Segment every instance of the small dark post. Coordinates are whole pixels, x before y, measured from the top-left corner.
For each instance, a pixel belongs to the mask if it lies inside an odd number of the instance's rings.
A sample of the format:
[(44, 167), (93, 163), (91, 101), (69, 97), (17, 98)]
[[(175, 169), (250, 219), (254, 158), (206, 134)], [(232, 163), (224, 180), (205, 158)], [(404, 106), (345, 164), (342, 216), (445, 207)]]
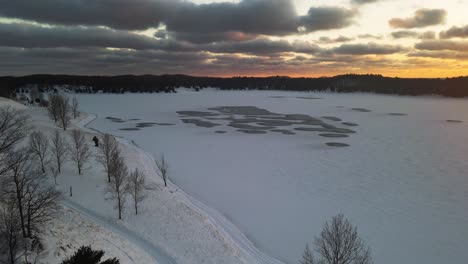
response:
[(70, 197), (74, 196), (73, 195), (72, 190), (72, 186), (70, 186)]
[(99, 147), (99, 140), (95, 135), (92, 140), (94, 141), (95, 145), (95, 147)]

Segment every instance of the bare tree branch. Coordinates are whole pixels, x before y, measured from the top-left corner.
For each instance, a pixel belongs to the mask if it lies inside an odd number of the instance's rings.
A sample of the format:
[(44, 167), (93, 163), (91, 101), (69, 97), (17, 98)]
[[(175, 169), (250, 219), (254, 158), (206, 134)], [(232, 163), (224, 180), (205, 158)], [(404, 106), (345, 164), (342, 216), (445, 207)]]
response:
[(357, 228), (352, 226), (348, 220), (341, 214), (332, 218), (330, 222), (326, 222), (324, 227), (319, 236), (315, 238), (315, 250), (321, 257), (323, 262), (329, 264), (369, 264), (373, 263), (370, 252), (370, 248), (366, 246), (364, 241), (357, 235)]
[(115, 206), (118, 210), (118, 218), (122, 220), (122, 213), (125, 207), (126, 197), (129, 191), (128, 184), (128, 170), (125, 164), (123, 157), (121, 157), (120, 151), (117, 147), (112, 153), (111, 157), (109, 170), (111, 176), (111, 180), (106, 191), (110, 194), (110, 198), (116, 202)]
[(31, 152), (39, 161), (41, 165), (42, 172), (45, 173), (45, 168), (48, 162), (47, 158), (49, 153), (49, 144), (48, 139), (43, 133), (39, 131), (34, 131), (30, 136), (29, 149), (30, 147)]
[(103, 166), (107, 174), (108, 178), (108, 183), (109, 181), (110, 183), (111, 179), (110, 171), (109, 171), (112, 153), (116, 150), (118, 146), (117, 142), (114, 137), (109, 134), (104, 134), (102, 137), (102, 141), (99, 145), (99, 153), (98, 160)]
[(68, 148), (69, 149), (68, 145), (66, 141), (65, 137), (62, 136), (58, 130), (57, 129), (51, 139), (52, 144), (52, 148), (51, 148), (56, 164), (56, 168), (60, 174), (63, 163), (68, 160), (67, 159), (69, 154)]
[(131, 196), (132, 196), (134, 203), (135, 214), (138, 215), (138, 209), (139, 203), (143, 201), (146, 197), (145, 190), (145, 175), (136, 168), (135, 171), (130, 174), (129, 183), (129, 191)]
[(71, 158), (75, 163), (77, 167), (79, 174), (81, 175), (83, 170), (88, 162), (91, 156), (91, 152), (85, 138), (84, 133), (79, 130), (73, 130), (71, 136), (72, 134), (72, 143), (70, 147), (70, 150)]
[(163, 178), (165, 186), (167, 187), (167, 182), (169, 166), (167, 162), (165, 160), (164, 154), (162, 154), (160, 160), (156, 160), (156, 164), (158, 171), (159, 176)]

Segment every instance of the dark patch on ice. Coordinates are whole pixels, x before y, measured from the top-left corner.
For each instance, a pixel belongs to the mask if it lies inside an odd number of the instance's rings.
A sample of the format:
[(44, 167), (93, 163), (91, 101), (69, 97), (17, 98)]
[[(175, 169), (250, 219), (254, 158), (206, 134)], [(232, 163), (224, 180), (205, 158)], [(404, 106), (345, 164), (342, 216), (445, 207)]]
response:
[(208, 108), (208, 110), (217, 111), (224, 114), (248, 115), (261, 115), (270, 116), (268, 115), (275, 116), (280, 116), (279, 114), (273, 113), (267, 110), (251, 106), (223, 106), (225, 107), (220, 107)]
[(254, 126), (246, 124), (242, 124), (236, 123), (233, 122), (228, 125), (229, 126), (240, 129), (251, 130), (268, 130), (273, 129), (276, 127), (260, 126)]
[[(272, 112), (265, 109), (259, 108), (252, 106), (221, 106), (207, 109), (212, 112), (204, 111), (178, 111), (177, 113), (181, 116), (181, 120), (185, 123), (194, 124), (200, 127), (210, 128), (216, 126), (228, 126), (236, 128), (240, 132), (250, 134), (264, 134), (268, 132), (274, 132), (281, 133), (285, 135), (295, 135), (295, 131), (316, 132), (322, 133), (322, 137), (348, 137), (344, 134), (351, 134), (356, 132), (351, 129), (340, 127), (328, 121), (339, 122), (343, 121), (340, 118), (332, 116), (324, 116), (320, 119), (304, 114), (281, 114)], [(353, 126), (357, 126), (357, 124), (343, 122), (343, 125)], [(210, 121), (221, 120), (226, 122), (221, 124)], [(286, 129), (278, 129), (281, 128), (291, 128), (290, 130)], [(189, 116), (197, 118), (185, 118)], [(224, 133), (222, 132), (215, 132), (216, 133)]]
[(113, 117), (107, 116), (109, 117), (105, 117), (105, 119), (114, 120), (123, 120), (120, 118)]
[(338, 122), (343, 120), (337, 117), (329, 116), (322, 116), (323, 119), (326, 119), (331, 121), (335, 121)]
[(327, 133), (323, 133), (318, 135), (322, 137), (333, 138), (345, 138), (350, 136), (345, 134), (328, 133)]
[(176, 124), (171, 123), (156, 123), (157, 125), (162, 126), (172, 126)]
[(352, 108), (352, 110), (359, 112), (371, 112), (371, 110), (363, 108)]
[(215, 131), (215, 133), (222, 134), (228, 133), (226, 131), (222, 131), (218, 130), (220, 131)]
[(360, 126), (358, 124), (349, 122), (342, 122), (342, 124), (348, 126), (353, 127), (355, 127)]
[(196, 119), (183, 119), (181, 120), (185, 123), (193, 124), (200, 127), (211, 128), (216, 126), (220, 126), (220, 124), (215, 123), (202, 120)]
[(341, 128), (321, 128), (313, 127), (315, 128), (305, 127), (299, 127), (293, 129), (299, 131), (318, 132), (322, 132), (339, 133), (355, 133), (355, 131), (347, 129)]
[(297, 97), (295, 98), (299, 99), (314, 100), (322, 99), (324, 98), (314, 97)]
[(453, 123), (463, 123), (463, 121), (459, 120), (446, 120), (446, 122)]
[(137, 131), (141, 129), (139, 128), (122, 128), (118, 130), (129, 131)]
[(284, 96), (269, 96), (269, 98), (278, 98), (276, 99), (283, 98), (287, 98)]
[(248, 134), (266, 134), (267, 132), (263, 130), (238, 130), (236, 131), (242, 132)]
[(345, 143), (333, 142), (324, 143), (328, 146), (335, 147), (349, 147), (350, 145)]
[(134, 118), (133, 119), (129, 119), (129, 121), (139, 121), (142, 119)]
[(279, 129), (272, 129), (269, 131), (281, 133), (287, 135), (294, 135), (297, 134), (289, 130)]
[(194, 117), (206, 117), (219, 116), (219, 114), (217, 113), (201, 111), (177, 111), (178, 114), (183, 116)]
[(406, 116), (409, 114), (401, 113), (388, 113), (388, 115), (395, 116)]

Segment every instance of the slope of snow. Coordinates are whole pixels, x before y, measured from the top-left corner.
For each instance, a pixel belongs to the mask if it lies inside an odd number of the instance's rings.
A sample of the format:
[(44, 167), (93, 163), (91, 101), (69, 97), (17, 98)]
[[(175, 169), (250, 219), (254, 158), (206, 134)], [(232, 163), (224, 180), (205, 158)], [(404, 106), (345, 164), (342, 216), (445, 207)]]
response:
[[(99, 117), (88, 126), (132, 140), (156, 158), (163, 152), (171, 167), (171, 180), (176, 184), (167, 189), (162, 188), (160, 180), (151, 173), (161, 190), (154, 192), (153, 203), (144, 203), (146, 217), (136, 218), (127, 214), (124, 224), (164, 249), (180, 263), (198, 263), (202, 255), (219, 256), (209, 251), (227, 252), (249, 263), (262, 262), (252, 244), (268, 255), (288, 263), (297, 263), (306, 242), (311, 242), (328, 218), (341, 212), (359, 227), (359, 232), (372, 248), (376, 263), (388, 264), (397, 263), (462, 263), (468, 258), (466, 247), (468, 243), (468, 159), (466, 159), (468, 135), (468, 105), (465, 100), (433, 97), (404, 97), (358, 94), (312, 94), (280, 92), (231, 92), (211, 91), (195, 93), (185, 91), (178, 94), (77, 95), (83, 109)], [(315, 133), (300, 133), (290, 136), (271, 133), (263, 135), (248, 135), (240, 133), (229, 127), (203, 128), (181, 122), (176, 111), (204, 111), (208, 108), (219, 106), (254, 106), (285, 114), (308, 114), (315, 117), (335, 116), (360, 125), (351, 137), (338, 140), (318, 137)], [(123, 123), (113, 123), (105, 119), (106, 115), (126, 119), (140, 118), (142, 122), (169, 122), (175, 126), (156, 126), (137, 131), (123, 131), (118, 129), (134, 126), (138, 121)], [(80, 198), (80, 203), (90, 209), (105, 208), (100, 214), (111, 217), (114, 212), (109, 204), (105, 206), (96, 206), (93, 198)], [(145, 158), (128, 147), (127, 160), (141, 167), (152, 162), (138, 163)], [(182, 202), (179, 187), (202, 203)], [(225, 241), (224, 248), (212, 249), (206, 235), (211, 234), (216, 237), (210, 241)], [(331, 148), (323, 145), (331, 140), (350, 144), (350, 148)], [(323, 97), (322, 101), (297, 98), (306, 96)], [(168, 216), (184, 212), (181, 219), (168, 218)], [(350, 108), (366, 108), (373, 111), (364, 113)], [(447, 123), (447, 119), (459, 119), (464, 123)], [(390, 116), (394, 112), (405, 113), (409, 116)], [(215, 134), (214, 130), (225, 130), (227, 134)], [(194, 238), (199, 238), (200, 245), (196, 247)], [(232, 238), (237, 246), (229, 246)], [(228, 263), (218, 259), (215, 263)], [(203, 211), (197, 215), (197, 207)], [(190, 253), (183, 253), (188, 248)]]

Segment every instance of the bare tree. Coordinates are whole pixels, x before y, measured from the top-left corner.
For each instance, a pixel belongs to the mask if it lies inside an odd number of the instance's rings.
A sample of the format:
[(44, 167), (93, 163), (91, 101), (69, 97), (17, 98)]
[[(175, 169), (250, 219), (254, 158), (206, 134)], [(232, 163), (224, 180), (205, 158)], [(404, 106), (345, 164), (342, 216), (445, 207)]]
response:
[(32, 154), (39, 160), (41, 167), (43, 173), (46, 173), (45, 168), (47, 164), (48, 160), (47, 159), (49, 151), (49, 144), (48, 139), (42, 132), (38, 131), (34, 131), (30, 136), (29, 148)]
[(74, 120), (75, 119), (80, 116), (79, 108), (79, 104), (76, 98), (74, 97), (72, 100), (71, 109), (73, 116)]
[(109, 170), (111, 175), (111, 181), (108, 185), (107, 191), (110, 195), (110, 198), (116, 202), (115, 208), (119, 209), (118, 210), (118, 218), (122, 220), (122, 213), (124, 209), (125, 205), (126, 197), (129, 191), (128, 184), (128, 170), (125, 164), (123, 157), (121, 157), (120, 151), (117, 147), (112, 153), (111, 158)]
[(22, 111), (14, 108), (10, 106), (4, 106), (0, 108), (0, 176), (10, 169), (7, 165), (6, 159), (8, 158), (8, 152), (20, 141), (26, 137), (30, 128), (28, 124), (29, 120), (29, 116)]
[(55, 122), (57, 122), (59, 119), (59, 113), (60, 97), (57, 95), (51, 95), (49, 96), (49, 100), (48, 113), (50, 118)]
[(306, 244), (306, 247), (302, 256), (302, 261), (301, 259), (300, 264), (315, 264), (315, 262), (312, 251), (310, 249), (308, 244)]
[(27, 191), (25, 197), (27, 217), (26, 228), (28, 237), (33, 238), (35, 233), (40, 233), (44, 227), (46, 223), (53, 219), (59, 209), (59, 202), (62, 196), (60, 192), (56, 190), (53, 186), (48, 186), (46, 177), (36, 176), (33, 179), (27, 187)]
[(8, 254), (7, 259), (7, 263), (12, 264), (16, 264), (20, 257), (19, 252), (21, 247), (24, 241), (21, 235), (21, 227), (19, 219), (19, 215), (18, 210), (16, 206), (16, 201), (13, 196), (9, 198), (7, 198), (0, 208), (0, 249), (5, 250)]
[(102, 141), (100, 145), (99, 143), (99, 153), (98, 160), (103, 166), (107, 174), (108, 178), (108, 182), (110, 183), (111, 179), (110, 171), (109, 170), (111, 159), (112, 153), (116, 150), (118, 146), (117, 142), (114, 137), (109, 134), (104, 134), (102, 138)]
[(71, 107), (70, 109), (69, 99), (63, 96), (57, 96), (59, 97), (58, 108), (58, 115), (59, 125), (65, 130), (69, 127), (71, 119), (70, 117)]
[(72, 133), (72, 143), (70, 147), (70, 150), (71, 158), (75, 163), (77, 167), (79, 173), (81, 176), (83, 169), (84, 169), (86, 164), (88, 163), (91, 156), (91, 152), (85, 138), (84, 133), (79, 130), (73, 130)]
[(319, 236), (315, 238), (315, 250), (321, 258), (319, 263), (334, 264), (369, 264), (373, 263), (370, 248), (366, 246), (364, 241), (357, 235), (357, 228), (352, 226), (348, 220), (341, 213), (331, 219), (330, 223), (326, 222), (324, 227)]
[(160, 160), (156, 160), (156, 164), (158, 171), (159, 176), (163, 178), (165, 186), (167, 187), (168, 170), (169, 168), (168, 164), (165, 160), (164, 154), (162, 154)]
[(129, 191), (131, 196), (132, 196), (134, 203), (135, 214), (138, 215), (138, 209), (139, 203), (143, 201), (146, 197), (145, 190), (145, 175), (136, 168), (135, 171), (130, 174), (129, 183)]
[(31, 160), (27, 149), (21, 149), (16, 151), (10, 150), (8, 154), (7, 165), (9, 169), (0, 179), (0, 184), (2, 197), (15, 197), (19, 215), (22, 234), (25, 239), (27, 236), (26, 228), (25, 199), (27, 189), (32, 179), (30, 172), (33, 170)]
[(58, 130), (57, 129), (51, 139), (52, 145), (52, 153), (56, 162), (56, 168), (60, 174), (63, 163), (67, 160), (69, 152), (68, 151), (68, 146), (65, 137), (62, 136)]
[(50, 166), (50, 170), (51, 174), (54, 179), (54, 184), (57, 185), (57, 179), (60, 173), (56, 167), (54, 166)]
[(43, 175), (35, 162), (31, 159), (27, 149), (23, 149), (16, 151), (12, 151), (9, 156), (9, 162), (12, 163), (11, 168), (0, 180), (3, 197), (14, 197), (19, 215), (19, 221), (22, 233), (24, 238), (33, 238), (35, 232), (39, 233), (44, 224), (51, 219), (58, 207), (58, 200), (60, 197), (60, 193), (56, 191), (53, 187), (48, 184), (47, 178)]

